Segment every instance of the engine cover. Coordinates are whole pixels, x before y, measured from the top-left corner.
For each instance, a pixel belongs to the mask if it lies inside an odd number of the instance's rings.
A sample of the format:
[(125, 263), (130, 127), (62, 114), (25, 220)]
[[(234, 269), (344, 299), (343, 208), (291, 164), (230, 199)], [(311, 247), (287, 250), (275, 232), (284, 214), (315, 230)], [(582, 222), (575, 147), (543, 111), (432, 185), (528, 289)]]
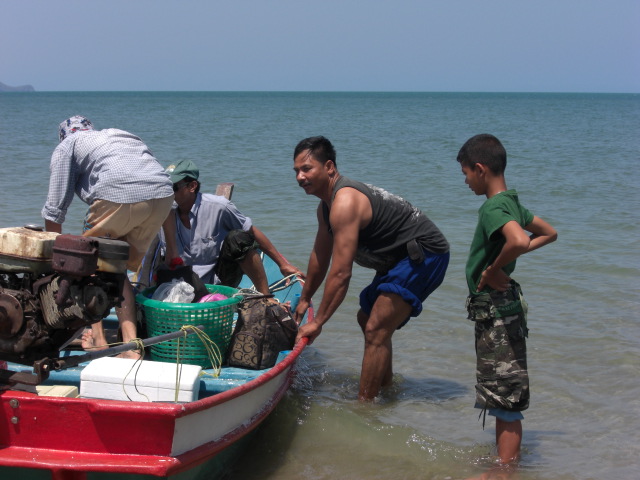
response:
[(126, 276), (126, 264), (129, 254), (129, 244), (118, 240), (72, 235), (64, 235), (23, 227), (0, 229), (0, 359), (25, 364), (31, 364), (45, 358), (58, 358), (60, 348), (70, 339), (77, 330), (105, 318), (114, 306), (120, 306), (122, 289)]
[(54, 241), (52, 266), (54, 270), (60, 273), (76, 276), (88, 276), (94, 274), (97, 268), (99, 248), (98, 240), (94, 238), (74, 235), (59, 235)]

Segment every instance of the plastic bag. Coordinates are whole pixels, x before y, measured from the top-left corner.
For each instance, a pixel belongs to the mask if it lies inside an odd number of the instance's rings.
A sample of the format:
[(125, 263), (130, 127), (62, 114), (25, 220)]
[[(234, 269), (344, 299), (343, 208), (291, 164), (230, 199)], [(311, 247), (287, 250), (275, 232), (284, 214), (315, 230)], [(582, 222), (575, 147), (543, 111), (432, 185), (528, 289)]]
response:
[(183, 280), (179, 279), (174, 279), (170, 282), (164, 283), (158, 286), (151, 299), (172, 303), (191, 303), (195, 296), (194, 287)]
[(192, 271), (192, 266), (188, 265), (180, 266), (174, 269), (170, 269), (163, 264), (156, 270), (156, 284), (160, 285), (164, 283), (171, 282), (173, 279), (182, 280), (194, 287), (195, 293), (194, 301), (197, 301), (201, 298), (209, 293), (205, 285), (197, 274)]
[(228, 297), (220, 293), (212, 293), (206, 295), (199, 300), (200, 303), (208, 302), (212, 302), (224, 300), (228, 298)]

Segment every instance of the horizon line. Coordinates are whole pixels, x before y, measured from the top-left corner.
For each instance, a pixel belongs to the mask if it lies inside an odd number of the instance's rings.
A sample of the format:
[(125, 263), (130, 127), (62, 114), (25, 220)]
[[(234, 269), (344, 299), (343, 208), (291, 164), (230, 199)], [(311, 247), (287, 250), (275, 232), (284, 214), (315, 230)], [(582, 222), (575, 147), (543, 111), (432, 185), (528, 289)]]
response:
[(635, 95), (640, 94), (640, 92), (596, 91), (528, 91), (504, 90), (479, 90), (475, 91), (471, 90), (467, 91), (441, 90), (35, 90), (35, 87), (33, 91), (4, 91), (0, 90), (0, 94), (7, 93), (15, 94), (52, 93), (373, 93), (378, 94), (393, 93), (416, 94), (606, 94)]

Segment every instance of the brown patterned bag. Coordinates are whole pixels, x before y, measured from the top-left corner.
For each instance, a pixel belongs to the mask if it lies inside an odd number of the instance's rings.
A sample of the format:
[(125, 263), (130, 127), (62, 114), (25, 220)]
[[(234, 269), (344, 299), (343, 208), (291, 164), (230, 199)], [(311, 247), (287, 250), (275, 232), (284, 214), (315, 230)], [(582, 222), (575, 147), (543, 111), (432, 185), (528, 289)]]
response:
[(262, 369), (269, 368), (275, 365), (279, 352), (292, 349), (297, 335), (298, 325), (293, 319), (288, 308), (270, 300), (274, 295), (259, 295), (246, 297), (239, 304), (237, 322), (233, 332), (228, 352), (228, 366), (252, 369)]

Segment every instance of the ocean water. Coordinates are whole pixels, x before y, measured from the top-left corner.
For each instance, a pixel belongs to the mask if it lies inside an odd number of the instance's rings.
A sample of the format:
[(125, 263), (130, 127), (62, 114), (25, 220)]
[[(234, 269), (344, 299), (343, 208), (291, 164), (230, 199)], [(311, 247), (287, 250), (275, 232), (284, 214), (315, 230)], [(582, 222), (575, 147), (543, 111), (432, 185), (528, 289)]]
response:
[[(97, 128), (118, 127), (140, 135), (163, 165), (190, 158), (200, 166), (204, 191), (213, 191), (217, 182), (235, 182), (234, 201), (292, 262), (305, 269), (315, 234), (315, 197), (307, 197), (297, 185), (292, 169), (293, 146), (303, 137), (324, 134), (336, 145), (340, 173), (401, 195), (420, 208), (442, 229), (451, 244), (451, 265), (443, 285), (426, 301), (423, 313), (394, 335), (394, 385), (375, 404), (361, 405), (356, 401), (363, 344), (355, 319), (358, 294), (373, 274), (356, 266), (347, 299), (303, 358), (294, 387), (257, 433), (250, 450), (226, 475), (232, 479), (460, 479), (480, 474), (491, 465), (495, 423), (488, 417), (484, 431), (474, 404), (475, 362), (472, 323), (466, 320), (464, 264), (482, 200), (466, 187), (455, 157), (464, 140), (477, 133), (491, 132), (502, 140), (508, 152), (507, 185), (518, 190), (522, 203), (558, 229), (559, 241), (520, 259), (514, 276), (522, 285), (530, 306), (529, 360), (532, 397), (524, 422), (523, 454), (518, 478), (525, 480), (636, 479), (640, 470), (640, 195), (636, 170), (640, 165), (640, 95), (416, 93), (38, 93), (0, 94), (0, 227), (43, 222), (39, 214), (47, 195), (49, 158), (57, 143), (57, 123), (76, 113), (88, 116)], [(79, 233), (86, 208), (76, 197), (63, 227), (66, 233)]]

